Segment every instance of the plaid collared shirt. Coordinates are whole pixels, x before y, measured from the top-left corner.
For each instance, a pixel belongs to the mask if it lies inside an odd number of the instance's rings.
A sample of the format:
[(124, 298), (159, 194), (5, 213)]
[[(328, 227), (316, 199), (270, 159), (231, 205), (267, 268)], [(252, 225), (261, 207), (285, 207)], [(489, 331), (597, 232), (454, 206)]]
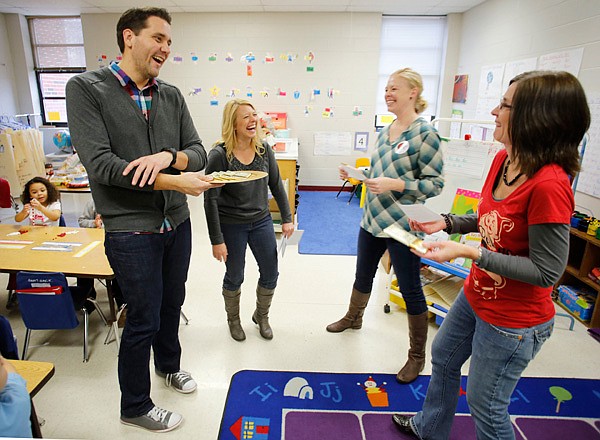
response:
[[(142, 112), (146, 120), (148, 120), (152, 104), (153, 93), (155, 89), (158, 89), (158, 82), (153, 78), (140, 90), (132, 79), (126, 74), (124, 70), (119, 67), (117, 63), (111, 63), (109, 67), (111, 71), (115, 76), (119, 82), (127, 91)], [(165, 218), (159, 232), (164, 233), (173, 229), (168, 219)]]
[(382, 229), (395, 223), (410, 231), (407, 218), (401, 208), (401, 204), (423, 204), (426, 199), (440, 194), (444, 185), (443, 168), (443, 160), (441, 146), (441, 140), (436, 130), (420, 116), (395, 141), (389, 138), (389, 124), (380, 133), (372, 156), (368, 177), (373, 178), (382, 176), (404, 180), (406, 186), (404, 192), (388, 191), (376, 195), (367, 190), (365, 207), (360, 226), (376, 237), (388, 237)]
[(158, 88), (158, 82), (153, 78), (140, 90), (132, 79), (126, 74), (124, 70), (119, 67), (118, 64), (113, 62), (109, 67), (111, 71), (126, 90), (143, 113), (144, 117), (148, 120), (152, 104), (153, 91)]

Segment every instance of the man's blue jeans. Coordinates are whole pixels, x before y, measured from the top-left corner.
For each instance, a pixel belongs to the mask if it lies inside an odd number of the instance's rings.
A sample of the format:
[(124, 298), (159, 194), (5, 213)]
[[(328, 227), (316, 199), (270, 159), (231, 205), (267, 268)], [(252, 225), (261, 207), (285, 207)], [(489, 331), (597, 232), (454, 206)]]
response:
[(149, 411), (154, 405), (150, 397), (150, 348), (154, 350), (154, 360), (155, 368), (164, 373), (173, 373), (179, 371), (180, 367), (181, 348), (178, 336), (181, 309), (185, 296), (185, 289), (191, 253), (191, 224), (189, 219), (173, 230), (163, 233), (106, 232), (105, 245), (106, 254), (122, 290), (127, 307), (127, 317), (121, 340), (118, 364), (118, 372), (121, 391), (121, 414), (126, 417), (137, 417)]
[(390, 238), (378, 238), (360, 227), (358, 239), (356, 271), (354, 289), (366, 294), (371, 292), (374, 278), (378, 267), (379, 262), (386, 249), (389, 251), (390, 257), (398, 282), (399, 289), (406, 304), (407, 313), (411, 315), (417, 315), (428, 311), (422, 288), (420, 277), (420, 271), (421, 261), (419, 257), (411, 252), (408, 247)]
[(467, 388), (467, 401), (476, 426), (477, 440), (513, 440), (515, 436), (508, 412), (510, 398), (525, 368), (539, 351), (542, 345), (552, 334), (554, 319), (534, 327), (517, 329), (494, 326), (483, 321), (475, 313), (461, 290), (433, 341), (432, 350), (432, 374), (422, 411), (417, 414), (411, 421), (413, 428), (421, 439), (448, 439), (459, 398), (461, 367), (471, 356)]
[(271, 216), (268, 215), (262, 219), (252, 223), (240, 224), (227, 224), (221, 223), (221, 229), (227, 249), (226, 271), (223, 282), (223, 289), (234, 291), (240, 288), (244, 280), (246, 249), (249, 245), (259, 267), (259, 277), (258, 284), (266, 289), (275, 289), (278, 278), (277, 244)]

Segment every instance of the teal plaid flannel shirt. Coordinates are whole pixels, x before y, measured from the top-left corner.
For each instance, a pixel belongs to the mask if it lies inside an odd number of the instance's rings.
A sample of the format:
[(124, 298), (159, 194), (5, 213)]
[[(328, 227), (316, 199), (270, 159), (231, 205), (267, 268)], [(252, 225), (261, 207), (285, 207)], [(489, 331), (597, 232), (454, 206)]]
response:
[[(409, 231), (408, 219), (401, 208), (401, 204), (423, 204), (426, 199), (440, 194), (444, 186), (443, 167), (443, 160), (441, 148), (441, 139), (436, 130), (420, 116), (403, 132), (399, 138), (393, 141), (389, 139), (389, 125), (380, 132), (371, 160), (370, 168), (367, 174), (369, 178), (382, 177), (399, 178), (405, 180), (406, 186), (404, 192), (390, 191), (375, 195), (367, 191), (365, 207), (360, 226), (376, 237), (388, 237), (382, 230), (396, 222)], [(398, 148), (402, 142), (408, 142), (408, 150), (404, 152)]]

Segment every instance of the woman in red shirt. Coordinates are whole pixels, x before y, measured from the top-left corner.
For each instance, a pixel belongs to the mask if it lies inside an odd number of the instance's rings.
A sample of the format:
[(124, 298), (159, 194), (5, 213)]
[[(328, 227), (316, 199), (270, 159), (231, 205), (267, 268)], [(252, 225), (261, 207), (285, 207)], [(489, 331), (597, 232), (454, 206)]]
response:
[(470, 358), (467, 392), (467, 401), (476, 426), (477, 439), (512, 440), (516, 437), (507, 411), (511, 396), (524, 370), (552, 333), (555, 311), (551, 296), (552, 288), (564, 271), (568, 257), (570, 218), (575, 204), (570, 182), (579, 170), (578, 146), (590, 124), (590, 113), (582, 86), (574, 76), (566, 72), (533, 71), (514, 77), (501, 102), (492, 112), (495, 118), (494, 138), (506, 146), (494, 159), (484, 185), (477, 213), (465, 216), (444, 215), (444, 220), (425, 224), (410, 221), (412, 229), (430, 234), (442, 230), (451, 233), (480, 232), (483, 242), (478, 249), (452, 241), (424, 243), (429, 250), (424, 257), (440, 262), (460, 257), (470, 258), (475, 262), (464, 285), (435, 338), (432, 347), (432, 376), (422, 410), (413, 417), (395, 414), (392, 419), (400, 430), (420, 439), (448, 439), (459, 397), (462, 365)]

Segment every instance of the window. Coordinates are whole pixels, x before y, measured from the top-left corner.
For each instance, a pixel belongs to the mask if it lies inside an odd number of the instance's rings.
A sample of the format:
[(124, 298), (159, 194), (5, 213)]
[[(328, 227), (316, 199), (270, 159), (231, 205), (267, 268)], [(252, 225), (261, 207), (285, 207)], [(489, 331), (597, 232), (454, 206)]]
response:
[(38, 85), (43, 122), (45, 125), (67, 126), (65, 88), (67, 81), (76, 74), (85, 71), (85, 56), (81, 21), (80, 17), (36, 17), (28, 19)]
[(381, 46), (379, 69), (379, 82), (376, 107), (376, 114), (388, 113), (384, 98), (385, 88), (390, 74), (399, 69), (406, 67), (412, 68), (422, 76), (424, 89), (423, 96), (429, 104), (422, 115), (428, 120), (438, 114), (438, 93), (443, 66), (442, 64), (445, 40), (446, 24), (446, 17), (413, 17), (383, 16), (382, 21)]

